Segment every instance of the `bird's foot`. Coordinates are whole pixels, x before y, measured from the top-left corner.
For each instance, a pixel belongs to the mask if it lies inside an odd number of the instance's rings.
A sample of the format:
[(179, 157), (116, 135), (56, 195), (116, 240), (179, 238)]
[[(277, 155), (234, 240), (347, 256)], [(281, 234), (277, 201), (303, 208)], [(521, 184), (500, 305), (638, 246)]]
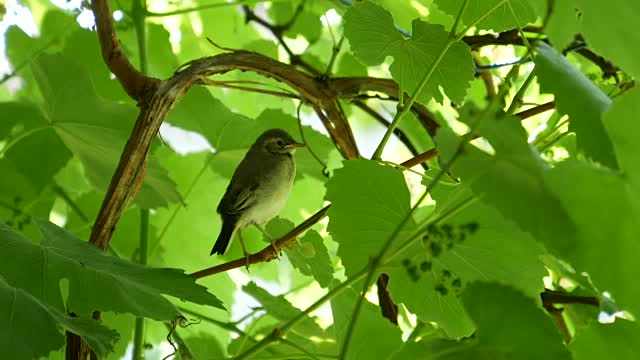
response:
[(250, 262), (250, 258), (248, 253), (245, 253), (246, 264), (245, 266), (248, 273), (250, 272), (249, 269)]
[(276, 246), (275, 240), (271, 240), (271, 246), (273, 247), (275, 256), (279, 259), (280, 257), (278, 252), (278, 248)]

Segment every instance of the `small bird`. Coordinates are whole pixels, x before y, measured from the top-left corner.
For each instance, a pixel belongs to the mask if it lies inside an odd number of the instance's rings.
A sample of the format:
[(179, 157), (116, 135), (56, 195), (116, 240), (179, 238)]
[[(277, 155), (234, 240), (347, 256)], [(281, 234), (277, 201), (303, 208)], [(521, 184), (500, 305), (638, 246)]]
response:
[(268, 234), (261, 226), (277, 215), (286, 202), (294, 180), (296, 168), (293, 155), (297, 148), (306, 146), (297, 142), (285, 131), (281, 129), (270, 129), (258, 137), (234, 172), (226, 191), (217, 208), (217, 213), (222, 217), (222, 228), (210, 254), (225, 254), (229, 248), (233, 235), (237, 232), (247, 263), (246, 267), (249, 268), (249, 255), (246, 249), (241, 232), (242, 228), (253, 225), (269, 238), (277, 256), (278, 250), (275, 245), (275, 239)]

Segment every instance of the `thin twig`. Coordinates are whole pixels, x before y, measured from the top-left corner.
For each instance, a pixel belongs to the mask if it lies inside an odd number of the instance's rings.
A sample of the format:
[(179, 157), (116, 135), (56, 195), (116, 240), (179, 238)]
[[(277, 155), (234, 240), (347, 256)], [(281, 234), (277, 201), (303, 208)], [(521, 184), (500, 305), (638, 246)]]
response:
[(335, 61), (341, 49), (343, 42), (345, 38), (343, 34), (337, 44), (334, 43), (331, 56), (329, 62), (325, 71), (323, 75), (322, 76), (323, 79), (326, 79), (330, 77), (332, 72)]
[(272, 343), (276, 341), (297, 325), (323, 304), (341, 293), (352, 285), (360, 281), (366, 274), (367, 267), (350, 277), (345, 281), (337, 286), (333, 287), (328, 293), (319, 299), (296, 316), (281, 326), (274, 328), (272, 332), (257, 344), (236, 357), (235, 360), (243, 360), (251, 357), (267, 347)]
[(271, 95), (281, 97), (297, 99), (300, 99), (300, 96), (289, 92), (282, 92), (255, 88), (236, 85), (229, 84), (228, 82), (221, 81), (217, 81), (210, 79), (206, 78), (202, 78), (197, 82), (207, 85), (228, 88), (237, 89), (246, 91)]
[(310, 358), (316, 360), (320, 360), (320, 358), (314, 354), (305, 349), (301, 346), (295, 343), (294, 342), (282, 337), (281, 337), (277, 340), (280, 342), (302, 352), (304, 354)]
[(53, 187), (54, 192), (63, 199), (66, 204), (78, 215), (83, 222), (88, 223), (90, 220), (84, 213), (80, 207), (66, 192), (60, 185), (56, 184)]
[(536, 76), (535, 67), (529, 74), (520, 88), (514, 96), (510, 105), (506, 112), (509, 114), (513, 114), (523, 103), (524, 96), (529, 86), (535, 77)]
[(237, 1), (221, 2), (187, 8), (183, 9), (179, 9), (162, 13), (159, 13), (147, 11), (146, 14), (147, 17), (165, 17), (178, 15), (206, 10), (217, 8), (224, 7), (239, 5), (245, 4), (249, 0), (241, 0)]
[[(379, 123), (387, 128), (389, 126), (389, 122), (380, 114), (367, 105), (363, 102), (358, 100), (352, 102), (355, 106), (359, 108), (369, 115)], [(418, 151), (417, 149), (410, 140), (405, 132), (399, 128), (395, 128), (393, 133), (413, 155), (417, 155)], [(428, 170), (428, 168), (425, 164), (423, 169)]]
[(529, 109), (523, 111), (515, 114), (514, 116), (518, 117), (523, 120), (547, 111), (555, 109), (556, 105), (554, 101), (550, 101), (550, 102), (545, 103)]
[(206, 39), (211, 45), (220, 50), (225, 51), (231, 52), (246, 51), (242, 49), (237, 49), (225, 47), (222, 46), (213, 41), (211, 38), (207, 37), (206, 38)]
[[(496, 94), (495, 84), (493, 79), (493, 75), (491, 71), (486, 71), (482, 70), (477, 72), (477, 76), (479, 76), (483, 81), (487, 90), (487, 98), (493, 98)], [(480, 64), (478, 57), (474, 52), (473, 56), (476, 69)]]
[(412, 158), (407, 160), (400, 164), (401, 165), (405, 167), (410, 168), (423, 163), (439, 155), (437, 148), (433, 148), (429, 150)]
[(302, 140), (310, 154), (311, 154), (322, 167), (322, 172), (326, 177), (327, 166), (325, 162), (315, 153), (310, 145), (306, 139), (304, 134), (300, 112), (303, 103), (301, 100), (297, 108), (297, 116), (300, 134)]

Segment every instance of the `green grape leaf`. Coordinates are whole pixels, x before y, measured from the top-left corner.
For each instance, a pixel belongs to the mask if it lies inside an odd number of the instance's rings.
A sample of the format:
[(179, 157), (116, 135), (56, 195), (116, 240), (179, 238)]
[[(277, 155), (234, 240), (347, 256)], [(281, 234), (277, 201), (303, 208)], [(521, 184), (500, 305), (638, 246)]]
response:
[(326, 247), (321, 236), (314, 230), (309, 230), (300, 240), (301, 246), (294, 243), (290, 248), (286, 248), (285, 251), (293, 266), (305, 275), (312, 276), (322, 287), (326, 288), (334, 278), (333, 276), (334, 270)]
[(269, 17), (273, 19), (273, 23), (281, 25), (286, 23), (290, 21), (294, 14), (296, 9), (300, 4), (301, 0), (292, 0), (288, 1), (278, 1), (273, 3), (268, 9)]
[(113, 79), (110, 70), (105, 64), (101, 54), (100, 44), (96, 39), (96, 33), (83, 29), (77, 29), (70, 34), (68, 39), (65, 43), (62, 54), (70, 58), (73, 58), (77, 63), (82, 65), (85, 71), (89, 73), (91, 80), (95, 87), (96, 93), (105, 98), (115, 101), (133, 103), (117, 79)]
[[(443, 223), (428, 227), (420, 242), (412, 245), (396, 257), (396, 261), (403, 266), (388, 272), (390, 277), (389, 290), (394, 300), (403, 303), (423, 321), (435, 321), (452, 339), (470, 335), (474, 328), (459, 298), (460, 291), (471, 281), (492, 281), (508, 284), (533, 297), (537, 296), (543, 289), (542, 279), (547, 273), (539, 258), (543, 251), (530, 235), (522, 231), (513, 223), (507, 220), (497, 211), (473, 198), (469, 190), (461, 186), (441, 198), (442, 191), (432, 193), (441, 213), (445, 213), (452, 209), (461, 208), (455, 216)], [(416, 287), (421, 289), (418, 296), (415, 291)], [(448, 203), (456, 205), (445, 206)]]
[(540, 359), (567, 360), (571, 359), (571, 355), (564, 345), (561, 334), (551, 318), (530, 298), (512, 288), (494, 283), (476, 282), (468, 286), (462, 296), (465, 306), (478, 329), (476, 333), (477, 341), (475, 345), (444, 359), (477, 359), (481, 360), (498, 359), (522, 359), (529, 360)]
[(575, 337), (569, 346), (575, 360), (618, 359), (635, 359), (640, 352), (640, 328), (637, 323), (619, 319), (612, 324), (594, 324), (587, 328), (577, 332)]
[(209, 333), (199, 330), (199, 332), (193, 335), (183, 337), (185, 344), (195, 359), (214, 359), (225, 358), (224, 353), (218, 339), (213, 336)]
[(570, 130), (576, 133), (578, 146), (587, 156), (612, 168), (617, 168), (616, 160), (610, 140), (605, 130), (602, 119), (602, 114), (608, 110), (611, 105), (611, 100), (589, 79), (570, 62), (545, 43), (540, 43), (537, 48), (538, 53), (535, 59), (536, 69), (541, 86), (541, 91), (554, 94), (559, 113), (570, 115)]
[(277, 44), (271, 41), (262, 39), (260, 40), (255, 40), (245, 45), (245, 49), (257, 52), (263, 55), (276, 59), (278, 58), (278, 48)]
[[(474, 194), (488, 204), (494, 206), (505, 218), (513, 220), (524, 230), (530, 233), (550, 250), (561, 251), (571, 247), (575, 239), (575, 227), (561, 203), (545, 182), (544, 174), (549, 170), (539, 155), (527, 142), (527, 133), (517, 119), (505, 115), (494, 119), (487, 119), (475, 130), (488, 140), (496, 154), (492, 156), (469, 144), (465, 145), (464, 149), (453, 166), (453, 172), (462, 178), (463, 183), (470, 187)], [(435, 139), (444, 159), (451, 157), (459, 143), (459, 139), (449, 128), (440, 128)]]
[[(172, 320), (179, 314), (177, 310), (162, 294), (170, 295), (186, 300), (223, 309), (222, 303), (202, 286), (195, 283), (194, 279), (178, 269), (146, 268), (140, 265), (106, 255), (94, 246), (77, 238), (73, 235), (51, 223), (41, 220), (36, 220), (43, 237), (40, 245), (34, 243), (5, 225), (0, 225), (0, 248), (14, 256), (4, 259), (0, 265), (0, 273), (9, 283), (20, 287), (39, 299), (45, 301), (59, 309), (64, 309), (59, 281), (65, 277), (69, 282), (68, 307), (77, 314), (89, 314), (94, 310), (124, 312), (159, 320)], [(38, 271), (22, 271), (25, 263)]]
[[(378, 254), (393, 232), (410, 210), (410, 197), (408, 189), (402, 174), (399, 170), (381, 165), (374, 161), (366, 160), (350, 160), (343, 162), (343, 168), (337, 170), (327, 184), (326, 200), (331, 201), (332, 205), (328, 211), (329, 222), (327, 230), (339, 244), (338, 253), (344, 265), (347, 276), (353, 275), (369, 264), (369, 259)], [(415, 222), (411, 218), (396, 238), (402, 238), (409, 231), (415, 228)]]
[[(225, 51), (213, 47), (203, 37), (209, 37), (221, 45), (227, 47), (232, 46), (239, 49), (244, 48), (245, 43), (261, 38), (257, 27), (253, 26), (247, 26), (244, 11), (240, 11), (236, 6), (223, 6), (215, 9), (215, 11), (201, 11), (197, 14), (202, 25), (202, 35), (199, 35), (197, 42), (201, 50), (199, 56), (203, 56), (203, 54), (211, 55)], [(194, 0), (194, 6), (210, 6), (211, 2), (208, 0)], [(191, 60), (194, 58), (189, 58), (185, 60)], [(247, 1), (245, 4), (250, 5)]]
[[(242, 287), (244, 292), (250, 295), (260, 302), (269, 315), (281, 321), (286, 321), (290, 320), (294, 317), (299, 315), (303, 312), (295, 307), (283, 296), (274, 296), (265, 290), (257, 286), (253, 281)], [(313, 336), (317, 336), (322, 337), (324, 331), (312, 318), (307, 316), (297, 325), (296, 325), (292, 331), (306, 337)]]
[[(40, 88), (46, 99), (46, 113), (51, 121), (50, 125), (56, 132), (62, 141), (82, 162), (88, 178), (97, 189), (105, 191), (114, 172), (136, 116), (135, 107), (106, 101), (97, 96), (89, 76), (81, 65), (62, 55), (42, 55), (34, 61), (32, 68)], [(151, 155), (147, 165), (147, 174), (135, 201), (142, 207), (149, 208), (166, 206), (170, 203), (181, 201), (181, 197), (175, 188), (175, 184), (167, 175), (166, 170), (162, 169)], [(74, 86), (65, 86), (69, 78), (74, 78)]]
[(0, 150), (0, 156), (12, 163), (15, 168), (25, 178), (35, 191), (40, 192), (47, 185), (53, 182), (53, 178), (65, 165), (71, 157), (71, 154), (50, 126), (37, 107), (29, 104), (16, 102), (12, 103), (0, 103), (0, 111), (7, 119), (2, 121), (4, 129), (0, 129), (0, 139), (7, 137), (8, 145)]
[(135, 327), (135, 317), (130, 314), (118, 314), (107, 312), (101, 314), (100, 322), (105, 326), (115, 331), (119, 334), (119, 338), (114, 347), (112, 352), (104, 359), (120, 359), (126, 355), (129, 344), (133, 342), (134, 331)]
[(640, 127), (637, 121), (633, 121), (635, 116), (640, 113), (640, 92), (634, 89), (628, 93), (615, 99), (611, 108), (604, 116), (604, 125), (613, 143), (617, 158), (624, 171), (629, 176), (625, 178), (635, 187), (636, 191), (640, 190), (640, 165), (638, 161), (640, 158), (640, 149), (634, 136), (634, 132), (640, 131)]
[[(403, 345), (400, 329), (382, 316), (378, 307), (372, 304), (365, 299), (359, 314), (350, 343), (346, 359), (388, 359)], [(348, 288), (331, 300), (331, 306), (334, 323), (334, 330), (338, 347), (342, 348), (347, 328), (352, 320), (354, 308), (359, 295), (354, 289)], [(358, 282), (355, 286), (360, 289), (362, 282)]]
[[(640, 2), (624, 0), (601, 1), (597, 0), (574, 0), (581, 15), (582, 29), (588, 43), (598, 54), (612, 61), (626, 71), (636, 77), (640, 76), (640, 65), (637, 60), (640, 56), (639, 48), (627, 45), (640, 42), (640, 35), (635, 24), (640, 15)], [(610, 34), (617, 34), (611, 37)]]
[(417, 342), (407, 341), (400, 351), (399, 351), (393, 356), (392, 360), (419, 359), (447, 359), (454, 354), (465, 349), (468, 346), (469, 340), (453, 341), (452, 340), (425, 338)]
[[(392, 56), (394, 61), (389, 69), (393, 77), (405, 91), (411, 94), (415, 92), (419, 83), (438, 55), (448, 43), (449, 37), (443, 26), (430, 24), (417, 20), (413, 20), (412, 35), (411, 39), (405, 39), (395, 28), (391, 14), (381, 7), (370, 2), (353, 4), (344, 16), (344, 32), (356, 57), (365, 64), (370, 66), (381, 64), (387, 56)], [(460, 103), (464, 100), (469, 83), (474, 79), (474, 65), (469, 48), (461, 41), (450, 46), (433, 70), (429, 80), (418, 96), (418, 100), (426, 102), (432, 98), (441, 103), (444, 98), (439, 89), (441, 87), (446, 95), (453, 101)]]
[[(357, 60), (357, 58), (349, 52), (344, 51), (337, 62), (335, 73), (336, 76), (367, 76), (368, 74), (367, 68)], [(346, 43), (342, 46), (347, 46)]]
[(320, 15), (309, 11), (302, 11), (298, 16), (295, 21), (289, 29), (285, 33), (285, 35), (295, 38), (297, 35), (301, 35), (305, 37), (309, 43), (314, 43), (320, 38), (322, 30), (322, 24), (320, 20)]
[(571, 42), (575, 40), (575, 34), (582, 33), (581, 18), (581, 12), (576, 6), (575, 0), (555, 0), (553, 4), (553, 10), (550, 14), (547, 26), (545, 27), (545, 31), (555, 48), (559, 50), (566, 48)]
[(232, 112), (223, 104), (209, 93), (205, 88), (195, 87), (190, 90), (168, 115), (166, 119), (167, 122), (182, 128), (200, 133), (206, 138), (211, 146), (218, 152), (241, 148), (246, 144), (248, 140), (242, 130), (250, 127), (252, 123), (251, 119)]
[(69, 13), (56, 7), (47, 11), (42, 18), (39, 36), (31, 37), (24, 32), (19, 26), (10, 26), (6, 32), (6, 47), (7, 57), (14, 68), (21, 67), (20, 71), (18, 75), (25, 80), (20, 87), (16, 89), (19, 96), (30, 101), (42, 100), (42, 94), (38, 93), (36, 82), (34, 80), (34, 76), (28, 65), (41, 53), (52, 53), (60, 50), (60, 48), (76, 23), (75, 18)]
[[(538, 294), (542, 289), (542, 278), (546, 273), (538, 257), (543, 252), (533, 239), (489, 207), (477, 203), (443, 226), (444, 237), (438, 242), (425, 241), (412, 243), (405, 249), (397, 248), (408, 238), (408, 232), (417, 226), (411, 219), (388, 251), (390, 255), (399, 252), (392, 261), (403, 266), (392, 266), (385, 270), (390, 276), (389, 291), (395, 302), (402, 303), (422, 320), (436, 322), (452, 337), (468, 336), (474, 329), (456, 294), (468, 281), (479, 280), (501, 281), (516, 286), (529, 294)], [(326, 198), (333, 204), (328, 211), (329, 221), (328, 230), (339, 245), (338, 254), (342, 260), (347, 276), (352, 276), (368, 264), (371, 257), (376, 256), (391, 234), (410, 210), (409, 193), (401, 171), (366, 160), (344, 161), (344, 167), (335, 171), (334, 176), (328, 181)], [(461, 229), (477, 226), (477, 231), (471, 236)], [(467, 238), (462, 244), (458, 239), (463, 235)], [(418, 294), (414, 291), (417, 286), (423, 290)], [(450, 231), (457, 231), (456, 235), (446, 235)]]
[[(535, 22), (537, 15), (532, 1), (524, 0), (486, 0), (482, 1), (469, 1), (461, 20), (462, 24), (467, 25), (477, 23), (476, 27), (480, 29), (490, 29), (498, 32), (513, 29), (519, 26), (524, 27), (526, 24)], [(455, 18), (459, 13), (465, 0), (434, 0), (434, 4), (440, 9)], [(534, 2), (541, 1), (536, 0)]]
[(640, 313), (640, 288), (630, 285), (636, 283), (640, 270), (636, 255), (640, 250), (640, 245), (637, 241), (639, 235), (638, 230), (640, 224), (638, 220), (639, 208), (638, 193), (620, 175), (609, 170), (574, 162), (564, 162), (546, 174), (547, 182), (560, 199), (578, 228), (578, 242), (564, 252), (564, 257), (579, 271), (586, 271), (593, 282), (597, 286), (610, 292), (618, 305), (624, 308), (629, 307), (634, 313)]
[(640, 250), (638, 241), (640, 224), (640, 174), (637, 159), (640, 149), (633, 136), (638, 127), (635, 117), (640, 99), (640, 92), (634, 89), (620, 98), (616, 99), (611, 110), (606, 115), (606, 128), (613, 142), (613, 146), (622, 168), (622, 173), (593, 165), (574, 162), (566, 162), (557, 166), (546, 175), (552, 189), (561, 200), (577, 227), (580, 241), (565, 252), (565, 256), (578, 271), (586, 271), (596, 286), (610, 292), (618, 305), (625, 309), (629, 309), (636, 314), (640, 314), (640, 288), (630, 285), (635, 283), (640, 270), (635, 256)]
[(149, 53), (147, 57), (148, 67), (148, 73), (163, 79), (171, 77), (179, 66), (176, 57), (173, 52), (169, 40), (169, 33), (164, 27), (164, 26), (153, 23), (146, 24), (147, 30), (148, 43), (154, 45), (147, 47)]
[[(425, 7), (428, 7), (428, 15), (425, 16), (425, 11), (418, 8), (417, 2), (389, 0), (374, 0), (375, 3), (381, 6), (393, 15), (394, 21), (399, 28), (407, 30), (411, 28), (411, 24), (414, 19), (420, 18), (424, 21), (427, 17), (429, 23), (439, 23), (431, 21), (432, 13), (439, 12), (439, 10), (432, 5), (433, 0), (421, 1)], [(440, 12), (439, 15), (448, 17), (448, 15), (443, 14)]]
[[(118, 337), (118, 333), (89, 318), (74, 318), (67, 315), (52, 306), (42, 302), (24, 290), (10, 285), (0, 275), (0, 319), (6, 332), (4, 336), (0, 337), (0, 346), (2, 346), (4, 356), (11, 359), (31, 359), (46, 356), (49, 352), (61, 348), (65, 342), (64, 335), (59, 331), (62, 328), (83, 337), (95, 353), (102, 357), (113, 350), (113, 345)], [(38, 329), (37, 336), (34, 336), (34, 329)]]

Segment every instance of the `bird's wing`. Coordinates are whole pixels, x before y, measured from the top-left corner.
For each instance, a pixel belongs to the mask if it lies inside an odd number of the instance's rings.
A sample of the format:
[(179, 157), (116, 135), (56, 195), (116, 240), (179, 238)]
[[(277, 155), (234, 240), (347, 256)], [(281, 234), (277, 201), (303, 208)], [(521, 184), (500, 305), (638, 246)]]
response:
[(238, 166), (235, 171), (223, 197), (218, 206), (217, 212), (221, 214), (238, 214), (242, 212), (255, 204), (255, 190), (259, 187), (260, 175), (263, 170), (264, 164), (263, 162), (254, 163), (249, 160), (252, 156), (253, 149), (250, 149)]
[(255, 204), (256, 197), (255, 196), (255, 191), (257, 187), (257, 183), (250, 186), (241, 186), (241, 184), (233, 184), (237, 186), (230, 185), (218, 207), (217, 211), (220, 213), (233, 214), (238, 214), (242, 212)]

